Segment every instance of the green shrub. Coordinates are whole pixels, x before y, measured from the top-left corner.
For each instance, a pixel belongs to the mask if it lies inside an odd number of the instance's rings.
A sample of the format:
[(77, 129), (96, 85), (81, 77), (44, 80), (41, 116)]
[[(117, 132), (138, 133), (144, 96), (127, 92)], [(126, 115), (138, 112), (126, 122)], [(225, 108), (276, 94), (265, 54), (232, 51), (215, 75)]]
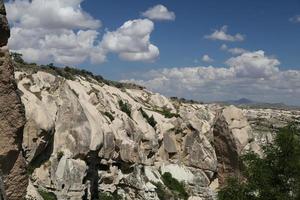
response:
[(63, 151), (59, 151), (58, 153), (57, 151), (57, 159), (59, 162), (64, 155), (64, 152)]
[(99, 200), (121, 200), (122, 198), (121, 196), (116, 193), (118, 192), (115, 192), (112, 194), (105, 192), (99, 192)]
[(38, 191), (40, 195), (41, 195), (44, 200), (57, 200), (57, 198), (55, 194), (51, 192), (49, 192), (39, 189)]
[(126, 101), (125, 103), (121, 100), (118, 101), (120, 109), (120, 110), (125, 113), (130, 117), (131, 117), (131, 110), (130, 106)]
[(153, 110), (165, 116), (165, 118), (170, 118), (175, 117), (177, 118), (181, 116), (177, 113), (172, 113), (171, 110), (165, 107), (163, 107), (160, 111), (159, 109)]
[(155, 127), (157, 123), (154, 118), (153, 115), (150, 117), (149, 118), (148, 114), (141, 108), (139, 109), (142, 115), (153, 128)]
[(188, 199), (188, 194), (185, 190), (184, 183), (180, 182), (176, 179), (172, 177), (171, 173), (167, 172), (165, 172), (162, 176), (162, 180), (165, 185), (172, 191), (177, 198)]
[(108, 112), (104, 112), (105, 117), (106, 115), (112, 122), (114, 120), (114, 116), (110, 113)]
[(164, 200), (171, 199), (172, 197), (172, 193), (171, 195), (165, 187), (164, 189), (164, 185), (162, 183), (158, 182), (159, 183), (152, 182), (152, 184), (156, 186), (156, 191), (157, 195), (160, 200)]
[(300, 200), (300, 135), (299, 124), (291, 124), (284, 128), (281, 128), (277, 134), (273, 143), (264, 145), (262, 148), (263, 152), (263, 157), (253, 152), (249, 152), (241, 157), (242, 163), (242, 178), (238, 179), (238, 178), (227, 180), (227, 184), (218, 193), (219, 200)]

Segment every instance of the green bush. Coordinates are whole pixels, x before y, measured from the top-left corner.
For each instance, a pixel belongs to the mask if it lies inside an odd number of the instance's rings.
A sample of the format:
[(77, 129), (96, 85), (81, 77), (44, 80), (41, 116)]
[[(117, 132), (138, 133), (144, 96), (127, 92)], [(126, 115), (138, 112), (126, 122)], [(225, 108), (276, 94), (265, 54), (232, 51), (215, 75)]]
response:
[(64, 152), (63, 151), (59, 151), (58, 153), (57, 151), (57, 159), (59, 162), (64, 155)]
[(300, 200), (300, 137), (299, 124), (292, 124), (279, 130), (276, 136), (273, 144), (267, 144), (262, 147), (263, 151), (263, 155), (262, 157), (252, 152), (250, 152), (241, 157), (242, 163), (242, 178), (236, 178), (227, 180), (226, 186), (221, 189), (218, 194), (219, 200)]
[(177, 118), (181, 116), (177, 113), (172, 113), (171, 110), (165, 107), (164, 107), (160, 110), (161, 109), (156, 109), (155, 111), (165, 116), (165, 118), (170, 118), (175, 117)]
[(142, 115), (153, 128), (155, 127), (157, 123), (154, 118), (153, 115), (150, 117), (149, 118), (148, 114), (141, 108), (139, 109)]
[(110, 113), (108, 112), (104, 112), (105, 117), (106, 115), (112, 122), (114, 120), (114, 116)]
[(57, 198), (55, 194), (51, 192), (49, 192), (39, 189), (38, 191), (40, 195), (41, 195), (44, 200), (57, 200)]
[(125, 103), (121, 100), (118, 101), (120, 109), (120, 110), (125, 113), (130, 117), (131, 117), (131, 110), (130, 106), (126, 101)]
[(152, 184), (156, 186), (156, 192), (159, 199), (162, 200), (172, 199), (172, 195), (165, 187), (164, 189), (164, 185), (162, 183), (158, 182), (159, 183), (152, 182)]
[(175, 196), (175, 197), (185, 199), (185, 200), (188, 199), (188, 194), (185, 190), (184, 183), (180, 182), (176, 179), (172, 177), (171, 173), (167, 172), (165, 172), (162, 176), (162, 180), (163, 182), (166, 186), (168, 188), (172, 191)]
[(118, 192), (115, 192), (112, 194), (105, 192), (99, 192), (99, 200), (121, 200), (122, 198), (121, 196), (116, 193)]

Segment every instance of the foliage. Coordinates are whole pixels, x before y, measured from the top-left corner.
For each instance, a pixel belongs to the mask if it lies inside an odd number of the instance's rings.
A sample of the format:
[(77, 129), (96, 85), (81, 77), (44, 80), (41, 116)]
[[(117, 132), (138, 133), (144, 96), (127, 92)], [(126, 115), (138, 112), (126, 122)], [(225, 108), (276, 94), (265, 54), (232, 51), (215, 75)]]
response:
[(55, 194), (51, 192), (49, 192), (39, 189), (38, 191), (40, 195), (41, 195), (44, 200), (57, 200), (57, 198)]
[(171, 190), (176, 197), (184, 199), (188, 199), (188, 194), (185, 190), (184, 184), (176, 179), (172, 177), (171, 173), (167, 172), (165, 172), (162, 176), (162, 180), (165, 185)]
[(58, 153), (57, 151), (57, 159), (59, 162), (64, 155), (64, 152), (63, 151), (59, 151)]
[(119, 105), (119, 106), (122, 112), (126, 113), (130, 118), (131, 116), (131, 110), (130, 106), (126, 101), (125, 103), (121, 100), (118, 101)]
[(165, 189), (163, 184), (159, 182), (158, 183), (152, 182), (152, 184), (156, 186), (156, 191), (157, 195), (160, 200), (172, 199), (172, 194), (169, 193), (167, 189)]
[(225, 187), (218, 192), (219, 200), (236, 200), (234, 199), (245, 200), (296, 200), (300, 199), (300, 136), (299, 125), (294, 123), (280, 129), (276, 136), (273, 144), (268, 144), (263, 146), (263, 150), (264, 156), (262, 157), (252, 152), (248, 153), (241, 158), (243, 165), (242, 171), (244, 178), (242, 179), (229, 179)]
[(164, 107), (160, 110), (161, 109), (156, 109), (155, 111), (163, 115), (167, 118), (169, 118), (176, 117), (176, 118), (180, 117), (180, 115), (176, 113), (172, 113), (171, 110), (165, 107)]
[(13, 61), (14, 60), (16, 62), (21, 63), (25, 63), (22, 57), (22, 54), (15, 52), (10, 52), (10, 55)]
[(47, 64), (49, 65), (43, 65), (39, 66), (35, 63), (28, 63), (24, 61), (21, 54), (15, 52), (11, 52), (11, 57), (14, 61), (14, 65), (17, 70), (21, 70), (30, 71), (30, 73), (35, 73), (38, 71), (42, 71), (63, 77), (69, 80), (74, 80), (77, 76), (81, 76), (89, 80), (92, 79), (100, 83), (102, 83), (115, 87), (119, 88), (138, 89), (144, 89), (144, 87), (133, 83), (126, 83), (115, 81), (105, 79), (100, 75), (94, 75), (93, 73), (83, 69), (79, 69), (67, 66), (63, 67), (57, 67), (52, 63)]
[(150, 117), (149, 118), (148, 114), (141, 108), (139, 109), (142, 115), (153, 128), (155, 127), (157, 123), (154, 118), (153, 115)]
[(106, 111), (107, 112), (104, 112), (105, 117), (106, 115), (112, 122), (114, 120), (114, 116), (110, 113)]
[(112, 194), (105, 192), (99, 192), (99, 200), (120, 200), (123, 198), (115, 192)]

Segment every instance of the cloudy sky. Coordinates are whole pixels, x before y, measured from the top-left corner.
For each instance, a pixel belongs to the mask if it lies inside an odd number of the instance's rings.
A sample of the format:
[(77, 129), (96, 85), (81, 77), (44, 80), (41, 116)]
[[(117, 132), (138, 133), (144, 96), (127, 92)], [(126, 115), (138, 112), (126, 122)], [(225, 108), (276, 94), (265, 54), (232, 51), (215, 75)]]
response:
[(226, 1), (216, 0), (205, 1), (191, 0), (187, 1), (171, 0), (150, 0), (146, 1), (134, 0), (13, 0), (5, 2), (11, 27), (11, 37), (8, 45), (12, 50), (22, 53), (25, 60), (29, 62), (35, 62), (43, 64), (54, 63), (59, 66), (73, 66), (89, 70), (110, 79), (136, 82), (143, 85), (152, 90), (171, 96), (176, 96), (206, 101), (212, 101), (244, 98), (249, 98), (253, 100), (271, 102), (281, 102), (300, 106), (300, 0), (283, 1), (239, 0), (230, 0)]

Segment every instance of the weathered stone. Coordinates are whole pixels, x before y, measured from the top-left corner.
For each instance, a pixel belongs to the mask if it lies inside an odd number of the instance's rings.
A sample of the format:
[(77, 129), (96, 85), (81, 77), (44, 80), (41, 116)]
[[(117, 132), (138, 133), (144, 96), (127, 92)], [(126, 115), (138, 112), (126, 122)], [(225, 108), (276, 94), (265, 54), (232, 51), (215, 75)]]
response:
[(165, 133), (163, 138), (164, 144), (164, 149), (169, 153), (177, 153), (176, 145), (174, 139), (167, 133)]
[(9, 200), (17, 200), (22, 199), (25, 197), (28, 180), (26, 173), (26, 167), (24, 157), (23, 159), (21, 151), (22, 137), (22, 130), (25, 123), (25, 117), (24, 108), (21, 102), (14, 77), (14, 68), (8, 50), (5, 46), (10, 35), (8, 23), (5, 14), (5, 10), (2, 0), (0, 2), (0, 80), (0, 169), (3, 173), (3, 178), (6, 195)]

